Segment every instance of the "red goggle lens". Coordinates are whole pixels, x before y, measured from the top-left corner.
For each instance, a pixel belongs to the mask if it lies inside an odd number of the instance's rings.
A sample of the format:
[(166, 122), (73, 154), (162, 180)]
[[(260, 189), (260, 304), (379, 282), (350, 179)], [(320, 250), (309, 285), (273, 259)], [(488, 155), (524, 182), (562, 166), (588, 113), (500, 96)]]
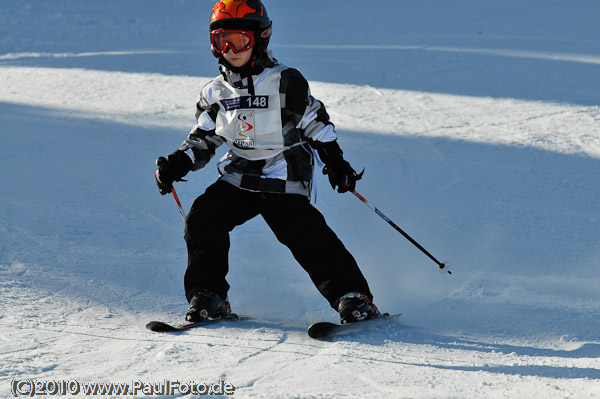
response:
[(211, 31), (211, 43), (214, 49), (219, 53), (226, 53), (230, 49), (236, 53), (239, 53), (250, 49), (255, 45), (254, 32), (250, 31), (234, 30), (228, 30), (223, 29), (219, 30)]

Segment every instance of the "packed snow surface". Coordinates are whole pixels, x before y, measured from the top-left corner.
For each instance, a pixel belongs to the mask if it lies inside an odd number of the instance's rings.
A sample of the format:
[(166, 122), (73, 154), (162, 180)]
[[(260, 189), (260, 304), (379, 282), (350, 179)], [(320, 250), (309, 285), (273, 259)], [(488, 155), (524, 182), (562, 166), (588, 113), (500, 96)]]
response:
[[(315, 204), (357, 259), (372, 288), (379, 309), (403, 316), (384, 328), (327, 341), (309, 339), (306, 326), (317, 320), (337, 321), (337, 316), (259, 217), (232, 232), (230, 294), (233, 310), (252, 319), (173, 334), (155, 334), (143, 328), (150, 319), (180, 323), (187, 306), (181, 285), (187, 261), (182, 222), (172, 197), (159, 195), (154, 182), (155, 159), (176, 149), (194, 124), (195, 101), (202, 86), (218, 72), (209, 48), (207, 26), (212, 0), (1, 1), (0, 5), (0, 397), (11, 397), (30, 383), (119, 383), (137, 387), (170, 383), (225, 384), (239, 398), (588, 398), (600, 396), (600, 29), (598, 1), (475, 1), (264, 1), (275, 26), (271, 46), (279, 61), (299, 69), (310, 82), (313, 95), (324, 102), (337, 129), (344, 154), (356, 169), (366, 168), (356, 190), (452, 269), (453, 275), (436, 273), (437, 266), (355, 197), (334, 192), (319, 171)], [(213, 163), (175, 185), (185, 209), (218, 175)], [(161, 394), (176, 397), (186, 393), (178, 389)], [(104, 396), (127, 396), (115, 391)]]

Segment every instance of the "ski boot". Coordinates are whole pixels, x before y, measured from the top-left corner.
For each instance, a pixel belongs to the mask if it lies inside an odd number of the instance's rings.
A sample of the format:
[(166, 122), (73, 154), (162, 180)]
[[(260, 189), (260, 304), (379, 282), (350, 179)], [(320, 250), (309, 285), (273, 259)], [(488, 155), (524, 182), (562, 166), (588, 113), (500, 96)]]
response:
[(371, 302), (366, 295), (358, 292), (351, 292), (339, 298), (338, 310), (340, 317), (340, 323), (343, 324), (353, 323), (359, 321), (371, 319), (379, 317), (380, 313), (375, 304)]
[(204, 289), (193, 296), (191, 300), (185, 316), (185, 319), (190, 322), (199, 322), (211, 319), (227, 318), (232, 316), (231, 309), (229, 301), (223, 299), (218, 295), (208, 290)]

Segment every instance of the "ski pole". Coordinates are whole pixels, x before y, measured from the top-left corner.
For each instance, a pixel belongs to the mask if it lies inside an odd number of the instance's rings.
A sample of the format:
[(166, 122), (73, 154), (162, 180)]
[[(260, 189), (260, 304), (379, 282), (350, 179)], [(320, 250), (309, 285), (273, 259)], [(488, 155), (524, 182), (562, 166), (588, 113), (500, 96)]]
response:
[(452, 272), (448, 269), (446, 264), (439, 261), (429, 252), (409, 235), (397, 225), (378, 209), (367, 201), (363, 196), (356, 191), (351, 192), (360, 200), (395, 229), (415, 246), (420, 250), (438, 265), (440, 273), (445, 273), (452, 274)]
[(182, 217), (184, 222), (186, 221), (186, 215), (183, 209), (177, 194), (175, 190), (174, 186), (171, 187), (173, 196), (178, 207), (180, 213)]

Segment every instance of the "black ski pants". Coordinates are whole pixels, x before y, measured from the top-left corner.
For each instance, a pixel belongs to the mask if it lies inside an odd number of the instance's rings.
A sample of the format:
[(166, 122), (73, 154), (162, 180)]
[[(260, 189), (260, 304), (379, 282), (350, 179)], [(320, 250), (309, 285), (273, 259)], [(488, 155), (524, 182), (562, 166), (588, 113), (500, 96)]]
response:
[[(321, 213), (315, 208), (305, 196), (296, 194), (282, 194), (260, 193), (243, 190), (227, 182), (218, 181), (207, 188), (206, 192), (196, 199), (187, 217), (185, 235), (188, 251), (188, 265), (184, 279), (185, 290), (188, 301), (201, 289), (209, 289), (225, 299), (229, 288), (226, 278), (229, 269), (228, 256), (230, 245), (229, 233), (236, 227), (260, 214), (276, 236), (278, 240), (289, 248), (295, 258), (309, 275), (318, 290), (329, 302), (332, 307), (337, 310), (338, 299), (344, 294), (354, 291), (361, 292), (372, 298), (368, 285), (355, 260), (336, 235), (329, 227)], [(262, 262), (259, 258), (252, 262)]]

